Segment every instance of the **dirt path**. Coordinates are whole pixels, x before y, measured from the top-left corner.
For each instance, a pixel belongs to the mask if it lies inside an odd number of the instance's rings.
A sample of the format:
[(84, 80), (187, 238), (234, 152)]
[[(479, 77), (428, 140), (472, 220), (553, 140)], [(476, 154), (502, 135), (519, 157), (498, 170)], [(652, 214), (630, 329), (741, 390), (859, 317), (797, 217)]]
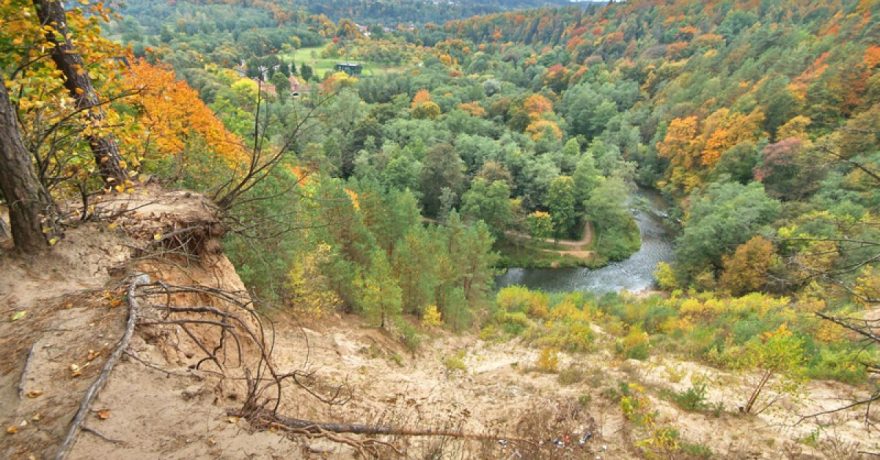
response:
[(523, 233), (511, 231), (506, 232), (507, 235), (526, 240), (542, 242), (555, 245), (556, 249), (541, 249), (541, 251), (566, 256), (577, 258), (583, 260), (589, 260), (596, 254), (589, 248), (592, 246), (594, 235), (594, 230), (592, 222), (586, 222), (584, 225), (582, 236), (579, 240), (555, 240), (551, 238), (536, 238)]

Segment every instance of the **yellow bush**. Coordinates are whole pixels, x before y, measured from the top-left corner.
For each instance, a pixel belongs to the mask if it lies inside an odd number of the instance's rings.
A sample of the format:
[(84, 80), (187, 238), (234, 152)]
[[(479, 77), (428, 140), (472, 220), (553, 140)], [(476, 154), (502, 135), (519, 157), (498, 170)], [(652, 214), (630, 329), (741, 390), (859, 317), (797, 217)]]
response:
[(559, 362), (558, 351), (554, 348), (547, 347), (541, 350), (536, 366), (541, 372), (553, 373), (557, 372)]
[(496, 297), (496, 303), (498, 307), (507, 312), (515, 312), (520, 311), (525, 312), (534, 317), (543, 318), (547, 316), (549, 312), (548, 306), (549, 300), (547, 294), (540, 292), (535, 292), (520, 286), (510, 286), (500, 290)]
[(629, 359), (647, 359), (649, 348), (649, 336), (639, 326), (631, 327), (629, 332), (619, 343), (619, 352)]
[(424, 309), (423, 315), (421, 321), (422, 325), (429, 328), (434, 327), (439, 327), (442, 323), (442, 317), (441, 313), (436, 305), (431, 305)]
[(663, 262), (657, 264), (654, 274), (654, 277), (659, 287), (666, 291), (672, 291), (678, 287), (678, 283), (674, 272), (670, 264)]

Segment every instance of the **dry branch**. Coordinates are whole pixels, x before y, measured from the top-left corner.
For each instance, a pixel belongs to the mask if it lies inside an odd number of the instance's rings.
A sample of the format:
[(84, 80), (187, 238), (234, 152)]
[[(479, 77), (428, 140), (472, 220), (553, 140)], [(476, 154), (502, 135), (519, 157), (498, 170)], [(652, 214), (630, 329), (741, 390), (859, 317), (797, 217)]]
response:
[(123, 353), (127, 349), (137, 323), (138, 315), (138, 307), (135, 292), (138, 287), (149, 284), (150, 280), (148, 276), (142, 274), (134, 277), (128, 288), (127, 296), (129, 311), (124, 334), (105, 363), (98, 377), (88, 389), (71, 423), (67, 434), (56, 455), (56, 460), (61, 460), (65, 459), (76, 440), (77, 436), (95, 398), (106, 383), (110, 373)]
[(263, 410), (248, 412), (244, 410), (229, 410), (226, 415), (245, 418), (256, 427), (277, 428), (282, 428), (316, 434), (323, 432), (356, 434), (363, 435), (382, 435), (420, 437), (447, 437), (471, 440), (482, 440), (516, 442), (537, 445), (534, 441), (523, 438), (484, 434), (467, 433), (455, 430), (431, 429), (407, 429), (384, 425), (326, 423), (286, 417)]

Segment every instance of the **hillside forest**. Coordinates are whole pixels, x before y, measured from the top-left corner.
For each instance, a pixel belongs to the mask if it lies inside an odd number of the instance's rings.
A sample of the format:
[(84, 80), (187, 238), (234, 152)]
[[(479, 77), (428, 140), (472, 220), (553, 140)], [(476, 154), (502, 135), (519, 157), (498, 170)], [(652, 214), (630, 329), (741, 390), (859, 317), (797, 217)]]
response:
[[(227, 230), (221, 245), (261, 310), (312, 318), (354, 313), (415, 352), (439, 328), (492, 341), (522, 340), (541, 351), (541, 366), (556, 373), (555, 354), (593, 352), (604, 335), (613, 336), (610, 352), (621, 359), (646, 360), (662, 355), (676, 356), (728, 371), (761, 375), (756, 387), (726, 409), (754, 414), (775, 404), (767, 393), (795, 394), (809, 381), (838, 381), (867, 391), (858, 405), (869, 424), (878, 422), (869, 402), (878, 400), (877, 304), (880, 291), (880, 3), (870, 0), (709, 0), (634, 0), (616, 3), (484, 2), (336, 2), (149, 0), (124, 3), (0, 0), (1, 191), (19, 253), (51, 251), (72, 227), (104, 218), (91, 203), (96, 197), (123, 195), (151, 184), (203, 193), (215, 203)], [(644, 207), (643, 191), (661, 194), (668, 205), (663, 221), (674, 240), (674, 257), (654, 268), (655, 289), (641, 293), (543, 292), (518, 285), (496, 290), (495, 277), (509, 268), (601, 267), (628, 259), (642, 244), (635, 213)], [(618, 396), (629, 419), (644, 429), (643, 454), (663, 456), (684, 446), (640, 412), (638, 391), (623, 385)], [(690, 409), (707, 411), (696, 384)], [(582, 251), (564, 250), (579, 241)]]

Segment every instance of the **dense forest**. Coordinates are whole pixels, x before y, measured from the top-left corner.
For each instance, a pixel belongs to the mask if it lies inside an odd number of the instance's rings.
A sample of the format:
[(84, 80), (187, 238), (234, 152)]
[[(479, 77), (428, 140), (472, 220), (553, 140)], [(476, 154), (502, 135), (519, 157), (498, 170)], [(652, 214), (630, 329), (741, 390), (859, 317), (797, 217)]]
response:
[[(58, 200), (114, 189), (120, 194), (150, 175), (168, 187), (201, 191), (218, 202), (230, 231), (223, 245), (248, 287), (266, 306), (316, 315), (337, 311), (358, 313), (417, 348), (423, 325), (443, 325), (454, 331), (478, 330), (487, 341), (521, 336), (546, 350), (589, 351), (596, 323), (619, 338), (618, 355), (643, 360), (659, 349), (729, 369), (758, 369), (799, 382), (808, 377), (864, 384), (876, 370), (877, 350), (863, 347), (850, 333), (859, 323), (880, 297), (880, 192), (880, 3), (869, 0), (765, 0), (659, 1), (647, 0), (510, 11), (557, 2), (338, 2), (298, 2), (295, 9), (286, 1), (138, 1), (111, 12), (98, 2), (67, 11), (84, 67), (102, 101), (102, 117), (84, 116), (78, 90), (66, 88), (40, 47), (51, 38), (31, 17), (29, 1), (0, 2), (0, 69), (40, 186)], [(632, 210), (639, 208), (638, 188), (660, 191), (671, 205), (666, 224), (675, 234), (675, 259), (656, 268), (656, 283), (664, 295), (637, 299), (622, 294), (544, 293), (517, 287), (493, 290), (494, 275), (508, 267), (600, 266), (627, 258), (640, 248), (640, 236)], [(119, 144), (118, 163), (132, 174), (108, 181), (105, 160), (94, 161), (95, 140), (108, 135)], [(592, 236), (588, 256), (565, 254), (559, 243), (580, 240), (585, 231)], [(49, 243), (61, 238), (64, 217), (54, 216), (59, 225), (44, 226)], [(344, 62), (358, 62), (363, 74), (336, 65)]]

